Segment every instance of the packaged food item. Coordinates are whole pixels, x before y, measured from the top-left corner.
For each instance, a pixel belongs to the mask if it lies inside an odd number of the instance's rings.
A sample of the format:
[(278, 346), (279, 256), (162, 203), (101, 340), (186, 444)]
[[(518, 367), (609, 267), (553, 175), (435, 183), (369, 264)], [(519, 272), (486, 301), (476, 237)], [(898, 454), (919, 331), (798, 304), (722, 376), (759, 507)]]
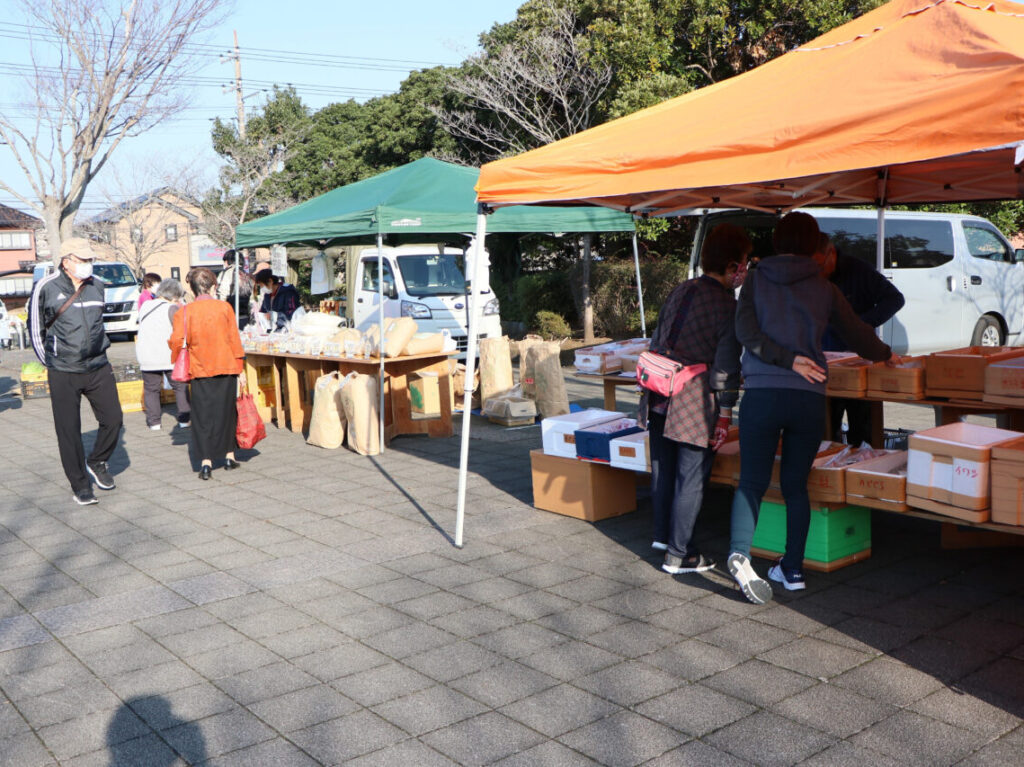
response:
[(409, 342), (416, 333), (418, 328), (416, 321), (408, 317), (402, 317), (386, 322), (384, 331), (382, 348), (384, 356), (391, 357), (396, 357), (401, 355)]

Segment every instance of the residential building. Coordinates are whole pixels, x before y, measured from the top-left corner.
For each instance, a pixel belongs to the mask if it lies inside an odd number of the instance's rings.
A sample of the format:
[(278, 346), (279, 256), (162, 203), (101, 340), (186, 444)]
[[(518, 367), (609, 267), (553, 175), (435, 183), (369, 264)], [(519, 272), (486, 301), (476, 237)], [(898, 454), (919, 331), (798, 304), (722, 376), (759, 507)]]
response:
[(36, 261), (37, 231), (44, 226), (41, 220), (0, 203), (0, 276), (0, 293), (0, 297), (9, 310), (23, 306), (31, 292), (32, 282), (32, 267), (28, 266), (26, 271), (24, 262), (32, 262)]

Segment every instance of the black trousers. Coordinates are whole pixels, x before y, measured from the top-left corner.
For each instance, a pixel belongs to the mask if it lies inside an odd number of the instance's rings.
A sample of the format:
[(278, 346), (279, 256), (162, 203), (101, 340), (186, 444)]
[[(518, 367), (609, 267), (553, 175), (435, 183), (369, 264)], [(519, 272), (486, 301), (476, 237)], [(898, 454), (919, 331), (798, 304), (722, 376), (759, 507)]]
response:
[(223, 459), (227, 453), (233, 453), (236, 448), (237, 407), (236, 403), (238, 378), (234, 375), (222, 375), (210, 377), (193, 378), (191, 382), (192, 434), (199, 459), (213, 461)]
[[(833, 441), (842, 441), (842, 423), (845, 412), (848, 423), (848, 430), (846, 434), (846, 440), (848, 444), (859, 447), (863, 441), (870, 443), (872, 434), (871, 411), (871, 403), (866, 401), (852, 399), (832, 398), (830, 402), (830, 416)], [(872, 447), (882, 448), (881, 444)]]
[[(99, 369), (86, 373), (70, 373), (49, 369), (48, 376), (52, 411), (62, 467), (75, 493), (90, 487), (91, 481), (86, 471), (86, 460), (90, 463), (107, 462), (116, 447), (123, 421), (123, 417), (112, 368), (108, 363)], [(88, 401), (99, 424), (95, 443), (87, 459), (81, 437), (81, 401), (83, 394)]]

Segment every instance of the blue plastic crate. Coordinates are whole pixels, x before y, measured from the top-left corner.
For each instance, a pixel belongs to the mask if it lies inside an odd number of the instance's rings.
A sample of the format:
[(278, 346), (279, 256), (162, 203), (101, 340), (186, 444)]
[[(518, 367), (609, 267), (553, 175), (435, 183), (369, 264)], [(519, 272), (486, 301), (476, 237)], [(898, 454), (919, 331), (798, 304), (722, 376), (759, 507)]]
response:
[(643, 431), (642, 427), (634, 426), (614, 432), (608, 433), (587, 429), (576, 430), (574, 434), (577, 458), (582, 459), (610, 463), (611, 454), (610, 443), (612, 439)]

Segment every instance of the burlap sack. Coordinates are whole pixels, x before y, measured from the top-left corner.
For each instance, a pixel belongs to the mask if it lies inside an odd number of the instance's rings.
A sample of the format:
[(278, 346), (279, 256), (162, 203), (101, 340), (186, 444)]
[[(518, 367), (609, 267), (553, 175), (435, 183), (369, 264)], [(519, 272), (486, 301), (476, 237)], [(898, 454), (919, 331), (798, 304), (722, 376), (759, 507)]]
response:
[(507, 336), (491, 338), (480, 339), (480, 351), (479, 358), (481, 393), (481, 402), (485, 404), (489, 398), (510, 390), (514, 385), (509, 340)]
[(534, 358), (529, 358), (527, 353), (530, 348), (544, 342), (540, 336), (530, 334), (518, 342), (519, 360), (519, 383), (522, 387), (523, 396), (535, 400), (535, 381), (533, 363)]
[(399, 357), (417, 331), (418, 327), (416, 321), (408, 317), (401, 317), (386, 322), (383, 343), (383, 352), (386, 357)]
[(380, 453), (378, 395), (377, 379), (372, 376), (354, 373), (349, 376), (345, 385), (341, 390), (341, 400), (347, 424), (348, 447), (358, 453), (364, 455), (375, 455)]
[(543, 418), (570, 413), (568, 398), (560, 358), (560, 344), (553, 342), (545, 342), (530, 347), (527, 351), (527, 367), (532, 368), (535, 385), (535, 397), (537, 408)]
[[(460, 363), (456, 363), (452, 376), (451, 386), (453, 391), (454, 407), (458, 409), (463, 409), (464, 405), (464, 396), (466, 372), (466, 366)], [(470, 409), (473, 410), (480, 407), (480, 374), (478, 366), (474, 371), (474, 381), (472, 399)]]
[(335, 371), (318, 378), (314, 388), (314, 400), (307, 444), (335, 450), (343, 444), (345, 435), (345, 416), (340, 397), (340, 392), (346, 381), (339, 372)]

